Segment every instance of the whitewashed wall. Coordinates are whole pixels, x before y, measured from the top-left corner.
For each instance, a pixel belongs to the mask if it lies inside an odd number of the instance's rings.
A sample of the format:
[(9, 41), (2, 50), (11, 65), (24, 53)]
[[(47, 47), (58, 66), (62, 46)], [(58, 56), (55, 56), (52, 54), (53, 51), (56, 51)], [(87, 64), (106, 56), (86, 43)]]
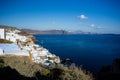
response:
[(0, 39), (5, 39), (5, 30), (4, 29), (0, 29)]
[(3, 55), (3, 49), (0, 48), (0, 55)]

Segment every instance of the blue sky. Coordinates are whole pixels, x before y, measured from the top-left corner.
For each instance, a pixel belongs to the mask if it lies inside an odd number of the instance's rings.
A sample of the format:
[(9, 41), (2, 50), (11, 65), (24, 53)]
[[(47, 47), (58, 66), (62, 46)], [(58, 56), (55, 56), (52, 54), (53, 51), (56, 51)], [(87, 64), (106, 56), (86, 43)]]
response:
[(61, 29), (71, 31), (77, 31), (79, 30), (87, 32), (109, 33), (115, 33), (120, 34), (120, 0), (0, 0), (0, 23), (1, 25), (5, 25), (14, 26), (20, 28), (26, 28), (38, 30), (44, 30), (57, 29)]

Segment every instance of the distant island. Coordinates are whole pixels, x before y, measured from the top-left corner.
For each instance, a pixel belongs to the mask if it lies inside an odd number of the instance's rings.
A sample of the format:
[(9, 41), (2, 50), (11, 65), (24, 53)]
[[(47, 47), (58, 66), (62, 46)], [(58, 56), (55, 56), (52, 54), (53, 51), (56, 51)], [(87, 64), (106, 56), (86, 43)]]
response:
[(98, 33), (90, 32), (85, 32), (78, 30), (80, 31), (74, 31), (60, 30), (39, 30), (25, 29), (21, 29), (21, 31), (27, 32), (29, 34), (96, 34)]
[[(17, 29), (21, 31), (22, 31), (23, 35), (24, 33), (27, 34), (35, 35), (38, 34), (110, 34), (114, 35), (113, 33), (104, 33), (90, 32), (85, 32), (80, 30), (74, 31), (60, 30), (55, 29), (49, 30), (39, 30), (35, 29), (37, 30), (33, 29), (25, 29), (27, 28), (19, 29), (17, 28), (12, 26), (0, 25), (0, 28), (5, 28), (6, 29), (7, 27), (7, 30), (12, 29), (13, 30)], [(120, 35), (118, 34), (116, 34), (115, 35), (116, 35)]]

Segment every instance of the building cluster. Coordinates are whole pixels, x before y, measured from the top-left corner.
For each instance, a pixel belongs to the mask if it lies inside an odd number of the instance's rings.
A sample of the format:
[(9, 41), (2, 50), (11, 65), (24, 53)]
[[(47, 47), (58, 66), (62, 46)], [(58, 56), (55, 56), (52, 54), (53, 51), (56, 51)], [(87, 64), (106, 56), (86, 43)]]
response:
[[(35, 44), (29, 36), (20, 35), (19, 33), (22, 31), (18, 30), (16, 30), (7, 32), (6, 33), (4, 29), (0, 29), (0, 38), (3, 39), (9, 40), (13, 42), (12, 44), (8, 44), (8, 45), (6, 44), (0, 44), (0, 55), (13, 54), (13, 52), (15, 56), (16, 55), (29, 56), (29, 58), (33, 61), (37, 63), (42, 63), (44, 65), (48, 66), (54, 63), (60, 63), (60, 59), (59, 57), (55, 55), (50, 53), (47, 49), (43, 48), (43, 47), (36, 44)], [(9, 50), (9, 46), (11, 47), (13, 46), (17, 46), (13, 48), (10, 48), (10, 50), (11, 51), (7, 51)], [(11, 49), (13, 50), (12, 52)]]
[(23, 42), (26, 42), (27, 39), (26, 36), (22, 36), (17, 33), (21, 33), (20, 32), (19, 30), (14, 30), (16, 31), (12, 31), (6, 32), (6, 40), (9, 40), (13, 42), (17, 42), (17, 40), (19, 40)]

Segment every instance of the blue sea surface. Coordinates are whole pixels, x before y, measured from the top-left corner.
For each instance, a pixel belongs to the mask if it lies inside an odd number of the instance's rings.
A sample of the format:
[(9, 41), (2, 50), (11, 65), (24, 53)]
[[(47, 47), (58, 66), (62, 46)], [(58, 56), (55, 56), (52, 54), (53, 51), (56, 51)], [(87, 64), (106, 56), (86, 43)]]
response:
[(120, 35), (115, 35), (99, 34), (82, 34), (78, 35), (34, 35), (38, 41), (36, 43), (46, 48), (52, 53), (58, 56), (62, 59), (69, 58), (78, 66), (81, 66), (81, 64), (83, 68), (92, 72), (98, 72), (101, 68), (101, 67), (109, 65), (113, 64), (112, 63), (113, 59), (118, 58), (120, 58)]

